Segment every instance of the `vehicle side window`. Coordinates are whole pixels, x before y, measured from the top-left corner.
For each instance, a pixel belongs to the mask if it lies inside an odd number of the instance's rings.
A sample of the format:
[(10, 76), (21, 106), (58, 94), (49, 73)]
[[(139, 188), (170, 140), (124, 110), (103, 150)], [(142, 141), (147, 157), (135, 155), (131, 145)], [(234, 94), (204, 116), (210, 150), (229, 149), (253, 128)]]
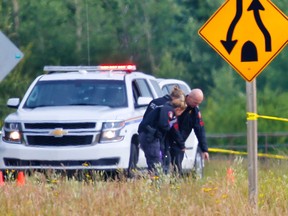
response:
[(151, 79), (150, 81), (153, 86), (153, 87), (156, 92), (158, 97), (164, 96), (163, 95), (163, 93), (159, 86), (158, 82), (155, 80)]
[(154, 98), (152, 93), (146, 80), (144, 79), (137, 79), (132, 82), (133, 94), (134, 100), (134, 104), (137, 104), (137, 101), (138, 97), (142, 96), (143, 97), (149, 97)]
[(164, 95), (170, 94), (168, 87), (165, 85), (162, 87), (162, 91)]
[(174, 86), (176, 86), (180, 88), (181, 87), (177, 84), (167, 84), (166, 87), (168, 88), (169, 94), (173, 91)]
[(188, 87), (182, 84), (179, 84), (181, 90), (182, 89), (183, 90), (185, 94), (189, 94), (190, 90), (187, 88)]
[(174, 86), (177, 86), (184, 91), (185, 94), (187, 94), (191, 91), (187, 88), (188, 87), (182, 84), (174, 83), (176, 84), (167, 84), (162, 87), (162, 92), (165, 94), (170, 94), (173, 90)]
[(138, 87), (135, 81), (133, 81), (132, 84), (133, 98), (134, 105), (138, 104), (137, 103), (137, 100), (140, 95), (140, 92)]

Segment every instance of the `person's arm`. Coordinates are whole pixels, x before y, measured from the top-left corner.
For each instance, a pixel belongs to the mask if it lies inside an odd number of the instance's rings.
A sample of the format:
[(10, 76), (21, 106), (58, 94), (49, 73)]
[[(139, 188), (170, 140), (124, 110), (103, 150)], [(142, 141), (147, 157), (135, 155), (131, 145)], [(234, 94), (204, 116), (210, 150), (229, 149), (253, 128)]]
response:
[(190, 113), (192, 112), (190, 108), (188, 106), (185, 111), (177, 118), (178, 120), (179, 129), (184, 140), (186, 140), (189, 136), (193, 128), (193, 119), (191, 117)]
[(163, 134), (169, 131), (171, 126), (170, 127), (170, 122), (174, 115), (174, 113), (172, 107), (166, 105), (166, 106), (161, 107), (160, 110), (158, 124), (158, 128)]
[(198, 125), (196, 124), (194, 128), (194, 131), (199, 143), (199, 146), (203, 153), (204, 152), (208, 152), (208, 147), (206, 139), (206, 135), (204, 126)]
[(185, 142), (180, 132), (178, 127), (178, 123), (176, 122), (177, 123), (173, 124), (172, 128), (170, 130), (171, 135), (173, 139), (177, 144), (180, 148), (180, 149), (184, 151), (186, 147), (185, 146)]
[(206, 137), (206, 133), (204, 125), (204, 121), (203, 120), (199, 109), (197, 107), (195, 112), (196, 116), (195, 120), (194, 131), (199, 143), (199, 146), (203, 153), (203, 155), (205, 159), (209, 159), (208, 148)]

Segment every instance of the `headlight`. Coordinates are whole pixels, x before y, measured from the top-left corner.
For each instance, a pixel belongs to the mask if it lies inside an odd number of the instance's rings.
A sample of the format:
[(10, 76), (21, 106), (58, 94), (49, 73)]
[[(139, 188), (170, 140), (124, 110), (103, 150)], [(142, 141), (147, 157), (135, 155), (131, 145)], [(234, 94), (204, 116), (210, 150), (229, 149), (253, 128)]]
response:
[(121, 130), (125, 125), (125, 121), (120, 121), (114, 122), (116, 121), (112, 121), (110, 122), (104, 122), (102, 126), (102, 131), (100, 139), (100, 142), (115, 142), (123, 140), (123, 136), (120, 136), (120, 132)]
[(6, 122), (4, 125), (3, 130), (2, 139), (7, 142), (14, 143), (22, 143), (22, 133), (21, 124), (19, 123), (10, 123)]

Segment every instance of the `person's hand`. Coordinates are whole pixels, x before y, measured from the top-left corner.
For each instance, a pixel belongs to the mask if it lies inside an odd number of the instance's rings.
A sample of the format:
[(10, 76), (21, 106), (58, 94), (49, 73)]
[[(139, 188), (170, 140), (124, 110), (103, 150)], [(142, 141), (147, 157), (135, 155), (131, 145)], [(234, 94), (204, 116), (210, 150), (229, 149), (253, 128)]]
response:
[(181, 151), (185, 152), (186, 148), (182, 148), (184, 149), (181, 149)]
[(203, 158), (209, 161), (209, 153), (207, 152), (203, 152), (202, 154)]
[(160, 139), (160, 137), (161, 139), (163, 135), (158, 129), (155, 134), (155, 137)]

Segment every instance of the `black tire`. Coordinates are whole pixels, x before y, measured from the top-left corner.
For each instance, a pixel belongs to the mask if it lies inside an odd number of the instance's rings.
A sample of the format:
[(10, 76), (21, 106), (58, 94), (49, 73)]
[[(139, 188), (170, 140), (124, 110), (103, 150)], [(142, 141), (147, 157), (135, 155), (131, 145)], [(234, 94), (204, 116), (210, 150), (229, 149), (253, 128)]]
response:
[(202, 152), (198, 146), (195, 158), (194, 167), (196, 178), (202, 179), (204, 175), (204, 166)]
[(128, 178), (130, 178), (134, 177), (135, 171), (137, 168), (138, 159), (139, 155), (139, 149), (137, 145), (138, 144), (136, 144), (132, 142), (131, 144), (130, 153), (130, 157), (129, 161), (128, 172), (127, 171)]

